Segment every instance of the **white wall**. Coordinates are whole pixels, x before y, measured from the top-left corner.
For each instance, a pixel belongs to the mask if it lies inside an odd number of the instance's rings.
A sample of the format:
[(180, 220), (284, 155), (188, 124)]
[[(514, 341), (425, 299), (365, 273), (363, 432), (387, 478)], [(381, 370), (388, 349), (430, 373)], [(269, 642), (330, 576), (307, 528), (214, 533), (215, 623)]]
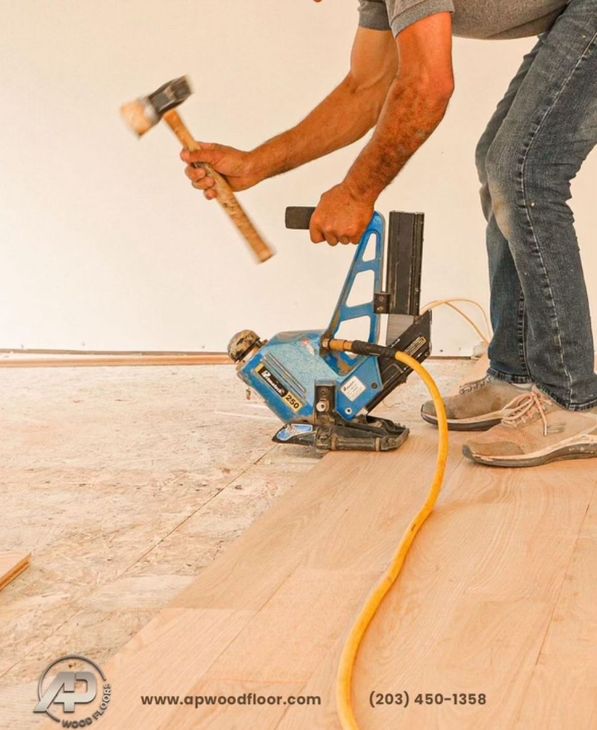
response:
[[(258, 267), (216, 204), (207, 203), (184, 179), (176, 141), (167, 128), (157, 128), (139, 142), (122, 126), (118, 105), (176, 76), (188, 73), (197, 92), (184, 105), (183, 115), (198, 138), (250, 147), (295, 122), (343, 76), (356, 23), (356, 0), (327, 0), (319, 6), (307, 0), (203, 1), (199, 0), (0, 0), (0, 347), (95, 349), (222, 350), (234, 331), (249, 326), (266, 336), (282, 329), (325, 326), (333, 309), (353, 248), (312, 247), (303, 233), (283, 230), (284, 206), (313, 203), (322, 192), (340, 179), (359, 147), (347, 150), (241, 194), (243, 202), (279, 253), (272, 261)], [(455, 57), (458, 88), (445, 123), (380, 200), (379, 209), (423, 210), (427, 215), (423, 300), (460, 295), (488, 302), (482, 225), (473, 160), (474, 143), (530, 42), (456, 42)], [(597, 166), (593, 156), (575, 184), (575, 207), (595, 317), (597, 308), (594, 188)], [(466, 353), (478, 339), (450, 312), (437, 313), (434, 330), (435, 352)]]

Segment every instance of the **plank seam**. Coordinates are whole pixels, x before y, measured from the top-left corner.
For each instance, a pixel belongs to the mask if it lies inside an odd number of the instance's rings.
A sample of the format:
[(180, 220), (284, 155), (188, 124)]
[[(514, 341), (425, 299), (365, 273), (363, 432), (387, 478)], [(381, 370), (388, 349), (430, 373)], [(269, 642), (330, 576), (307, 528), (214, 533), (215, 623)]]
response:
[[(116, 580), (126, 575), (127, 572), (156, 549), (169, 537), (207, 506), (232, 484), (254, 466), (268, 453), (276, 447), (269, 447), (256, 461), (252, 462), (239, 472), (237, 473), (209, 498), (168, 532), (157, 542), (149, 548), (124, 569), (116, 578)], [(177, 477), (173, 477), (170, 481), (176, 481)], [(198, 577), (199, 573), (193, 577)], [(216, 555), (212, 561), (216, 559)]]

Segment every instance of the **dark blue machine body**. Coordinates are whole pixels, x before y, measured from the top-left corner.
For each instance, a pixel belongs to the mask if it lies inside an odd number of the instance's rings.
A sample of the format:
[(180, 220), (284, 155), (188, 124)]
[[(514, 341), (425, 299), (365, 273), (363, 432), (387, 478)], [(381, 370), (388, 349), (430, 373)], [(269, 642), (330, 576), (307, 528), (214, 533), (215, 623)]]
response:
[[(356, 319), (369, 318), (368, 342), (374, 343), (378, 341), (380, 330), (380, 315), (375, 312), (374, 295), (382, 290), (385, 244), (385, 222), (380, 214), (376, 213), (357, 248), (332, 319), (327, 330), (311, 330), (279, 333), (257, 349), (239, 365), (238, 374), (245, 383), (262, 396), (271, 410), (285, 423), (313, 424), (315, 412), (315, 388), (319, 385), (335, 386), (336, 397), (335, 410), (346, 421), (350, 421), (367, 410), (367, 406), (380, 394), (382, 383), (378, 359), (374, 357), (356, 356), (349, 353), (320, 352), (321, 336), (334, 337), (346, 323)], [(369, 300), (355, 305), (348, 304), (356, 280), (363, 272), (373, 272), (373, 286)]]

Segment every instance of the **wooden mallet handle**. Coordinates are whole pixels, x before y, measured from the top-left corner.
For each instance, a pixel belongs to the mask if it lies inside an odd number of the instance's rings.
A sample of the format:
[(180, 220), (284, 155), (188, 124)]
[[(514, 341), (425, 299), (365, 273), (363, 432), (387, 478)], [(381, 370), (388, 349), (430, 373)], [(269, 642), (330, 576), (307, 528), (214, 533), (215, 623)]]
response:
[[(223, 176), (206, 163), (198, 163), (201, 167), (205, 169), (209, 176), (214, 179), (217, 193), (217, 199), (223, 208), (253, 251), (260, 262), (264, 262), (273, 256), (274, 252), (263, 239), (238, 201), (229, 184)], [(195, 140), (175, 109), (164, 113), (163, 119), (172, 130), (184, 147), (190, 151), (197, 151), (202, 148)]]

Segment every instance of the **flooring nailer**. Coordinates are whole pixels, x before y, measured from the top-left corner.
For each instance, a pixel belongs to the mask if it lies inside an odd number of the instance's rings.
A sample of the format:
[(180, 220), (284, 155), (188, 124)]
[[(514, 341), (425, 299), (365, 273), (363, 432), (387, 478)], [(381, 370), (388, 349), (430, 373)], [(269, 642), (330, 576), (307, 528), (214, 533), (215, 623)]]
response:
[[(430, 353), (431, 313), (419, 314), (423, 226), (423, 214), (392, 212), (389, 216), (387, 243), (384, 218), (376, 212), (357, 248), (332, 318), (326, 330), (309, 330), (279, 333), (269, 340), (262, 340), (252, 330), (243, 330), (232, 338), (227, 352), (236, 363), (239, 377), (264, 398), (266, 404), (285, 424), (274, 436), (275, 442), (313, 446), (321, 450), (349, 450), (388, 451), (398, 448), (408, 437), (408, 429), (387, 419), (371, 416), (370, 412), (413, 371), (393, 356), (401, 351), (421, 363)], [(315, 208), (291, 207), (286, 210), (286, 227), (293, 229), (307, 229)], [(339, 339), (356, 319), (367, 319), (368, 341)], [(360, 284), (359, 276), (372, 279), (373, 285), (366, 301), (353, 301)], [(379, 345), (382, 315), (387, 315), (386, 345)]]

